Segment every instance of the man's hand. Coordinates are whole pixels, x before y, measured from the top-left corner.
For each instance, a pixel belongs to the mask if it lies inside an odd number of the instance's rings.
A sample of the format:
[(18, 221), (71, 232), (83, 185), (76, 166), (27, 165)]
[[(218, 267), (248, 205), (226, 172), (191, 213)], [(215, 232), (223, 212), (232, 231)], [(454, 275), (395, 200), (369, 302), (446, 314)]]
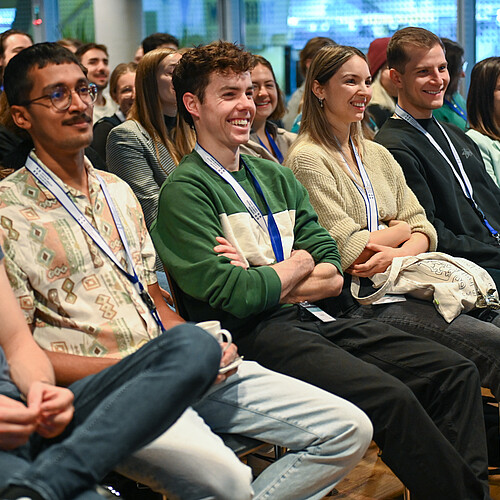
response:
[(396, 256), (401, 255), (401, 251), (399, 249), (368, 242), (366, 249), (375, 253), (366, 262), (362, 263), (354, 263), (345, 271), (351, 274), (360, 277), (370, 277), (377, 273), (385, 272), (386, 269), (391, 265), (392, 261)]
[(5, 450), (12, 450), (26, 443), (31, 435), (36, 429), (39, 413), (38, 409), (28, 408), (22, 403), (6, 396), (0, 395), (0, 449)]
[(227, 257), (232, 265), (241, 267), (248, 270), (248, 264), (243, 257), (238, 254), (236, 250), (231, 244), (228, 240), (223, 237), (216, 237), (216, 241), (220, 244), (214, 247), (214, 251), (220, 255)]
[(173, 299), (170, 293), (166, 290), (160, 287), (159, 286), (162, 297), (166, 300), (165, 301), (171, 306), (175, 306), (174, 305)]
[(73, 417), (74, 409), (73, 404), (74, 396), (72, 392), (68, 389), (51, 385), (44, 382), (35, 382), (32, 385), (27, 396), (27, 402), (28, 408), (38, 412), (38, 416), (36, 432), (45, 438), (52, 438), (57, 436), (62, 433)]
[[(234, 361), (238, 356), (237, 347), (233, 342), (223, 354), (221, 360), (220, 367), (222, 368), (228, 365)], [(229, 377), (237, 372), (238, 368), (237, 367), (225, 373), (219, 373), (215, 380), (214, 384), (218, 384), (223, 382)], [(222, 343), (220, 348), (224, 349), (227, 345), (227, 343)]]

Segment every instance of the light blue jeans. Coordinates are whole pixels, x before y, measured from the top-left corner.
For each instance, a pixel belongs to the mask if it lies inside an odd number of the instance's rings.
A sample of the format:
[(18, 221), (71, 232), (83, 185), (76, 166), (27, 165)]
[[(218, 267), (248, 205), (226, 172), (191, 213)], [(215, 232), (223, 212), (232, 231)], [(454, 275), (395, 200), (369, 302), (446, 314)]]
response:
[[(169, 492), (189, 500), (204, 499), (230, 500), (251, 499), (321, 499), (351, 470), (362, 457), (371, 440), (372, 428), (370, 421), (362, 411), (347, 401), (301, 381), (270, 371), (253, 362), (245, 361), (240, 366), (238, 372), (223, 383), (212, 387), (206, 396), (189, 410), (165, 433), (120, 466), (119, 471), (153, 487), (156, 491)], [(252, 483), (251, 473), (213, 432), (240, 434), (289, 448), (290, 452), (272, 464)]]
[[(186, 324), (173, 328), (112, 367), (74, 383), (70, 387), (75, 396), (75, 413), (72, 421), (61, 436), (50, 441), (34, 434), (28, 443), (10, 452), (0, 450), (0, 490), (6, 485), (27, 486), (37, 491), (47, 500), (86, 500), (103, 499), (92, 488), (101, 478), (122, 460), (166, 431), (182, 414), (184, 410), (200, 398), (210, 387), (217, 373), (220, 361), (220, 347), (213, 337), (194, 325)], [(15, 398), (19, 395), (8, 394)]]

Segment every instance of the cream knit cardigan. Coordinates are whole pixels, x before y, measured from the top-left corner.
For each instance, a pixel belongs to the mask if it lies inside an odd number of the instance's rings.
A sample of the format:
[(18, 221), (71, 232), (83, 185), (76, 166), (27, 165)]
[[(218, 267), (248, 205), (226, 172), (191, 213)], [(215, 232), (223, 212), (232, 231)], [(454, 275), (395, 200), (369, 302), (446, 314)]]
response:
[[(333, 149), (329, 151), (311, 141), (307, 135), (301, 135), (285, 160), (285, 165), (292, 169), (296, 177), (308, 191), (312, 205), (318, 214), (320, 224), (327, 229), (338, 244), (343, 269), (348, 268), (362, 252), (369, 240), (369, 234), (364, 201), (350, 176), (344, 171), (343, 160), (339, 153)], [(411, 227), (413, 232), (425, 233), (430, 239), (430, 251), (435, 251), (437, 244), (437, 235), (435, 229), (426, 218), (424, 210), (411, 190), (407, 185), (401, 168), (386, 148), (366, 139), (361, 153), (363, 163), (374, 189), (380, 222), (388, 222), (395, 219), (407, 222)]]

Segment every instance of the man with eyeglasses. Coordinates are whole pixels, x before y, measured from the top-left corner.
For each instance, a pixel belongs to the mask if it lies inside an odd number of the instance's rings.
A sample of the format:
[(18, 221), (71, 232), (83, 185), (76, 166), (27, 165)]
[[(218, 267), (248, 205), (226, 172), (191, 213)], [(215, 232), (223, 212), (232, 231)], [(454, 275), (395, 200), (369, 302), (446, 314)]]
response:
[[(171, 336), (157, 336), (124, 360), (98, 364), (81, 380), (82, 374), (76, 375), (68, 389), (55, 386), (56, 378), (49, 359), (31, 337), (51, 322), (51, 309), (58, 309), (59, 320), (54, 329), (77, 335), (77, 318), (71, 319), (66, 304), (74, 304), (85, 315), (98, 315), (100, 305), (107, 320), (112, 320), (112, 305), (98, 298), (97, 305), (85, 303), (85, 288), (99, 288), (98, 279), (107, 280), (106, 286), (119, 288), (108, 273), (97, 273), (103, 264), (95, 254), (93, 261), (85, 240), (76, 241), (71, 225), (41, 182), (26, 169), (16, 172), (0, 189), (3, 208), (10, 207), (3, 214), (2, 246), (9, 255), (9, 271), (20, 280), (16, 289), (24, 313), (32, 319), (30, 331), (5, 273), (4, 252), (0, 250), (0, 499), (41, 500), (95, 500), (105, 498), (94, 490), (94, 484), (121, 461), (156, 438), (176, 422), (186, 409), (208, 390), (217, 376), (221, 355), (220, 346), (209, 334), (191, 325), (178, 325)], [(35, 147), (28, 160), (37, 163), (41, 173), (65, 180), (63, 195), (68, 191), (78, 205), (94, 209), (92, 220), (104, 234), (104, 218), (100, 216), (95, 184), (96, 173), (83, 156), (83, 148), (92, 138), (91, 112), (97, 89), (88, 81), (74, 56), (54, 43), (31, 47), (28, 55), (14, 57), (31, 61), (30, 69), (11, 63), (6, 73), (6, 94), (17, 124), (30, 131)], [(105, 324), (100, 331), (93, 329), (94, 349), (105, 349)], [(52, 343), (52, 349), (67, 352), (62, 341)], [(127, 207), (132, 197), (124, 190), (122, 202)], [(133, 303), (122, 289), (123, 301)], [(23, 271), (30, 272), (31, 288)], [(80, 356), (74, 356), (73, 365), (77, 367)], [(79, 275), (86, 277), (78, 284), (75, 278)], [(89, 257), (85, 263), (81, 258), (86, 253)], [(111, 184), (108, 189), (115, 194), (116, 190)], [(76, 284), (73, 294), (68, 287)], [(82, 341), (80, 355), (85, 348)]]
[[(5, 90), (15, 124), (30, 133), (35, 146), (24, 167), (0, 183), (0, 224), (5, 237), (5, 261), (12, 287), (38, 344), (47, 352), (59, 384), (85, 383), (87, 375), (101, 376), (103, 368), (115, 369), (160, 339), (168, 345), (185, 331), (201, 331), (193, 325), (178, 325), (184, 321), (166, 306), (155, 278), (155, 254), (140, 206), (127, 184), (111, 174), (94, 170), (82, 152), (92, 139), (92, 106), (95, 92), (74, 55), (56, 44), (44, 43), (25, 50), (8, 64), (5, 77)], [(360, 460), (371, 439), (371, 425), (365, 414), (349, 402), (303, 382), (270, 371), (253, 362), (238, 359), (236, 345), (225, 345), (220, 361), (222, 369), (207, 394), (186, 410), (169, 430), (120, 464), (117, 470), (161, 492), (188, 499), (246, 500), (271, 496), (276, 500), (321, 499)], [(291, 449), (252, 482), (251, 472), (211, 429), (217, 432), (242, 434)], [(144, 403), (164, 398), (171, 385), (177, 385), (177, 375), (165, 376), (165, 389), (145, 391), (122, 417), (140, 410)], [(122, 418), (117, 417), (102, 440), (112, 449), (114, 426), (122, 426)], [(152, 427), (148, 414), (136, 419), (137, 426)], [(214, 377), (199, 378), (202, 388)], [(181, 354), (176, 358), (189, 364), (193, 361)], [(63, 500), (54, 496), (46, 495), (45, 500)], [(193, 351), (195, 361), (199, 351)]]

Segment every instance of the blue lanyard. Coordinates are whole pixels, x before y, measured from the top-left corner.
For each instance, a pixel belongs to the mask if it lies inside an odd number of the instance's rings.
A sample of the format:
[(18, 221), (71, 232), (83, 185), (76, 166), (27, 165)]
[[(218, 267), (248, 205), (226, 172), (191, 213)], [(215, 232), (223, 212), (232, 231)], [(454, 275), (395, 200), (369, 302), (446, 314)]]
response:
[(466, 121), (467, 121), (467, 114), (465, 110), (457, 103), (454, 100), (450, 101), (446, 99), (444, 99), (444, 103), (454, 112)]
[(459, 169), (459, 173), (453, 164), (431, 134), (421, 126), (415, 118), (397, 105), (395, 113), (398, 117), (404, 120), (424, 135), (445, 160), (452, 170), (465, 196), (472, 204), (482, 219), (483, 223), (497, 243), (500, 245), (500, 233), (491, 226), (483, 212), (473, 198), (473, 188), (463, 166), (459, 155), (451, 140), (440, 123), (433, 117), (433, 119), (442, 132), (448, 143)]
[(280, 233), (272, 212), (261, 188), (256, 178), (251, 169), (247, 167), (243, 160), (242, 161), (244, 166), (250, 174), (256, 190), (263, 200), (266, 206), (268, 213), (268, 221), (266, 225), (265, 219), (260, 210), (250, 196), (244, 189), (224, 167), (209, 153), (196, 142), (195, 149), (207, 165), (228, 183), (233, 189), (240, 200), (244, 205), (249, 213), (262, 230), (269, 235), (273, 251), (277, 262), (284, 261), (284, 256), (283, 247)]
[[(279, 163), (282, 164), (284, 159), (284, 157), (272, 136), (266, 128), (265, 132), (268, 139), (276, 157)], [(265, 144), (262, 141), (259, 136), (257, 136), (260, 143), (267, 151), (269, 151)]]
[(126, 254), (128, 267), (133, 271), (130, 274), (121, 264), (107, 243), (96, 229), (92, 225), (53, 177), (35, 161), (29, 156), (25, 164), (26, 168), (39, 182), (45, 186), (95, 243), (112, 261), (133, 285), (144, 302), (158, 325), (163, 332), (164, 329), (154, 303), (140, 281), (135, 270), (130, 250), (120, 217), (112, 200), (104, 180), (97, 174), (96, 175), (108, 205)]
[(356, 148), (351, 137), (349, 138), (351, 146), (353, 150), (355, 158), (363, 185), (363, 189), (354, 179), (355, 175), (350, 167), (348, 162), (344, 155), (338, 138), (334, 136), (341, 154), (343, 160), (347, 168), (353, 177), (353, 181), (364, 201), (367, 221), (367, 227), (370, 233), (379, 229), (378, 209), (374, 192), (373, 187)]

